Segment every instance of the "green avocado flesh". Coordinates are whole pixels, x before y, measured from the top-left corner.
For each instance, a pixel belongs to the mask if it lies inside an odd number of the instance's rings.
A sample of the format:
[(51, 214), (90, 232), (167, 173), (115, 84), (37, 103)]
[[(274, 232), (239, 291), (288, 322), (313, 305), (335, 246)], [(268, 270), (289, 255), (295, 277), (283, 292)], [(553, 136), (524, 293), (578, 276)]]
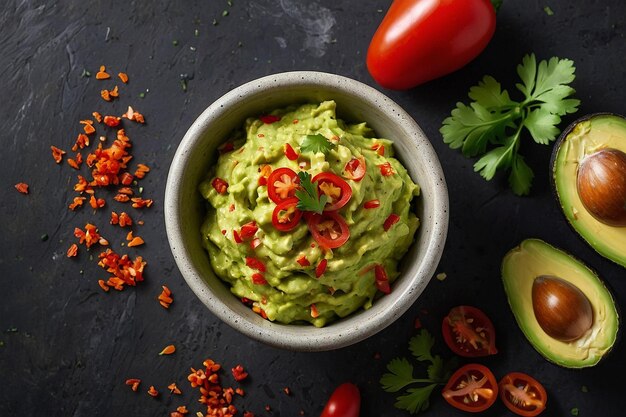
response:
[[(512, 311), (520, 328), (533, 347), (548, 360), (561, 366), (571, 368), (581, 368), (595, 365), (607, 354), (616, 341), (619, 324), (619, 318), (615, 303), (611, 294), (596, 274), (586, 266), (568, 254), (538, 239), (527, 239), (505, 256), (502, 263), (502, 277), (505, 290)], [(532, 296), (533, 281), (540, 276), (553, 276), (565, 280), (582, 291), (590, 302), (593, 314), (591, 327), (577, 340), (566, 342), (555, 339), (548, 335), (539, 324), (534, 312)]]
[(605, 224), (596, 219), (584, 206), (578, 193), (577, 184), (578, 167), (583, 158), (605, 148), (611, 148), (626, 152), (626, 119), (620, 116), (608, 114), (598, 114), (583, 119), (565, 131), (555, 148), (553, 159), (553, 184), (562, 209), (567, 219), (575, 231), (592, 247), (600, 254), (616, 263), (626, 267), (626, 227), (618, 227)]
[[(272, 321), (283, 323), (310, 323), (319, 327), (362, 308), (370, 308), (376, 296), (381, 295), (375, 284), (375, 265), (382, 265), (390, 283), (399, 276), (398, 263), (412, 243), (419, 224), (412, 202), (420, 190), (398, 160), (394, 158), (391, 140), (373, 138), (373, 132), (365, 123), (348, 124), (336, 117), (336, 105), (333, 100), (318, 104), (308, 104), (272, 111), (270, 121), (265, 117), (247, 119), (244, 126), (227, 141), (233, 144), (232, 150), (222, 153), (199, 190), (208, 203), (206, 219), (201, 230), (204, 244), (209, 254), (212, 267), (216, 274), (229, 285), (232, 293), (251, 306), (253, 310)], [(341, 247), (323, 251), (308, 229), (304, 215), (295, 228), (289, 231), (279, 231), (273, 226), (272, 215), (276, 205), (268, 196), (268, 187), (258, 181), (264, 165), (270, 165), (273, 170), (287, 166), (295, 172), (306, 171), (313, 177), (322, 172), (331, 172), (343, 178), (353, 190), (348, 204), (337, 210), (349, 227), (350, 237)], [(343, 170), (350, 160), (363, 157), (366, 165), (366, 175), (359, 181), (350, 180)], [(254, 237), (258, 246), (253, 248), (248, 240), (238, 244), (233, 236), (243, 225), (254, 221), (258, 227)], [(308, 135), (323, 135), (332, 145), (328, 152), (307, 149), (302, 143)], [(219, 194), (212, 184), (216, 177), (228, 182), (227, 192)], [(246, 258), (255, 258), (263, 263), (265, 271), (247, 265)], [(385, 231), (384, 222), (393, 212), (400, 220)], [(325, 271), (318, 279), (315, 269), (324, 258), (328, 262)], [(297, 161), (287, 158), (286, 143), (299, 155)], [(268, 284), (254, 284), (252, 276), (261, 273)], [(394, 174), (385, 176), (379, 166), (388, 163)], [(381, 205), (375, 208), (365, 208), (364, 203), (376, 199)], [(379, 145), (384, 146), (384, 153), (376, 150)]]

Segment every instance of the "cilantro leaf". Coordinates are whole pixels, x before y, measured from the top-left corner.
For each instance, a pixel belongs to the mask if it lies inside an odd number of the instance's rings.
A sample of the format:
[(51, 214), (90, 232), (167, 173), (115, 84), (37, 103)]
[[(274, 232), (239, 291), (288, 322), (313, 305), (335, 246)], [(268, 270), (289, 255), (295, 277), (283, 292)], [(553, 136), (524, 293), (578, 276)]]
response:
[(411, 338), (409, 342), (409, 349), (413, 355), (419, 361), (432, 361), (431, 350), (434, 345), (435, 341), (433, 336), (425, 329), (421, 329), (419, 333)]
[(397, 397), (397, 402), (394, 404), (397, 408), (408, 411), (413, 414), (426, 410), (429, 406), (429, 398), (437, 384), (434, 383), (423, 387), (407, 389), (407, 395)]
[(396, 392), (413, 382), (414, 382), (413, 373), (413, 367), (406, 358), (395, 358), (388, 363), (387, 368), (391, 373), (386, 373), (381, 377), (380, 382), (384, 390), (388, 392)]
[(321, 214), (328, 200), (327, 196), (323, 194), (320, 196), (317, 191), (317, 187), (311, 182), (311, 175), (307, 172), (302, 171), (298, 172), (301, 188), (296, 191), (295, 194), (299, 201), (296, 207), (300, 210), (305, 211), (309, 211)]
[(302, 141), (300, 146), (301, 152), (308, 152), (317, 153), (321, 152), (327, 154), (332, 148), (334, 146), (327, 138), (320, 134), (316, 134), (314, 135), (306, 135)]
[(444, 142), (454, 149), (460, 149), (466, 157), (483, 156), (474, 163), (474, 170), (487, 180), (491, 180), (498, 170), (509, 170), (509, 185), (515, 194), (524, 195), (529, 193), (534, 175), (531, 169), (518, 154), (521, 138), (521, 133), (524, 128), (536, 143), (546, 145), (555, 140), (560, 132), (561, 115), (577, 112), (580, 101), (570, 97), (576, 92), (569, 84), (575, 80), (575, 69), (573, 61), (556, 57), (538, 62), (534, 54), (523, 56), (522, 63), (517, 66), (517, 72), (521, 82), (514, 85), (524, 96), (521, 101), (514, 101), (493, 77), (487, 75), (475, 86), (471, 87), (468, 96), (473, 101), (468, 104), (458, 103), (449, 116), (444, 120), (440, 129)]

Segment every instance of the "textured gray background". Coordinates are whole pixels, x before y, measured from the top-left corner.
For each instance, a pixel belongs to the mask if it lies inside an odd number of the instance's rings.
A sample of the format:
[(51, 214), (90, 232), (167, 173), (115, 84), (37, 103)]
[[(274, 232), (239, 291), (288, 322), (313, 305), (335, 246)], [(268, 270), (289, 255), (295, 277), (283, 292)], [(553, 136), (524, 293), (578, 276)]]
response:
[[(530, 198), (514, 197), (500, 176), (489, 184), (472, 171), (473, 162), (443, 144), (438, 129), (452, 108), (484, 74), (492, 74), (512, 93), (516, 67), (524, 54), (534, 51), (541, 60), (554, 56), (573, 58), (577, 67), (575, 87), (582, 104), (578, 114), (565, 119), (562, 127), (578, 116), (596, 111), (626, 112), (626, 4), (620, 0), (586, 0), (506, 1), (499, 14), (496, 35), (481, 56), (459, 72), (406, 92), (384, 91), (412, 115), (429, 136), (441, 160), (448, 182), (451, 201), (451, 220), (448, 242), (439, 270), (448, 274), (446, 281), (433, 280), (417, 303), (402, 318), (375, 337), (337, 352), (297, 353), (277, 350), (246, 339), (213, 317), (189, 290), (176, 269), (167, 244), (162, 213), (164, 188), (169, 162), (186, 129), (208, 104), (234, 87), (259, 76), (295, 69), (321, 70), (348, 76), (375, 86), (364, 65), (368, 42), (389, 5), (389, 0), (298, 0), (228, 1), (25, 1), (7, 0), (0, 12), (0, 121), (2, 146), (0, 170), (0, 287), (0, 415), (97, 416), (163, 416), (185, 403), (193, 413), (201, 408), (186, 381), (187, 370), (209, 356), (229, 368), (242, 362), (252, 375), (243, 385), (248, 394), (236, 404), (261, 416), (317, 416), (334, 387), (345, 380), (357, 383), (363, 395), (362, 416), (399, 416), (407, 414), (393, 408), (394, 396), (381, 391), (378, 380), (391, 357), (408, 355), (407, 344), (416, 316), (437, 338), (436, 351), (449, 356), (439, 333), (440, 320), (454, 304), (477, 305), (491, 316), (497, 330), (499, 355), (482, 360), (499, 377), (512, 370), (530, 373), (543, 383), (550, 394), (547, 415), (567, 415), (577, 406), (581, 416), (623, 414), (623, 383), (626, 359), (622, 342), (606, 361), (592, 369), (571, 372), (548, 363), (536, 353), (521, 334), (508, 307), (500, 280), (499, 267), (503, 254), (526, 237), (539, 237), (577, 255), (600, 273), (613, 289), (618, 305), (626, 298), (626, 271), (598, 256), (569, 229), (550, 191), (548, 172), (550, 148), (536, 145), (526, 138), (521, 150), (537, 174)], [(147, 260), (146, 281), (134, 289), (103, 295), (96, 280), (107, 277), (83, 249), (77, 259), (69, 260), (63, 255), (73, 240), (72, 229), (92, 220), (118, 249), (124, 234), (108, 225), (108, 212), (124, 207), (111, 201), (105, 210), (93, 214), (91, 209), (68, 211), (76, 173), (66, 165), (56, 166), (50, 156), (50, 144), (69, 149), (79, 131), (78, 120), (88, 118), (93, 110), (123, 112), (128, 103), (146, 116), (146, 126), (128, 128), (136, 160), (153, 168), (143, 182), (144, 196), (156, 200), (152, 209), (133, 215), (146, 221), (136, 232), (149, 242), (135, 251)], [(131, 78), (118, 101), (108, 107), (99, 97), (101, 86), (93, 76), (102, 63), (114, 74), (125, 70)], [(462, 416), (434, 394), (427, 416)], [(175, 302), (167, 312), (155, 300), (163, 283), (173, 290)], [(133, 393), (123, 382), (132, 376), (143, 380), (139, 394)], [(23, 180), (32, 186), (28, 197), (17, 193), (12, 185)], [(175, 380), (185, 395), (171, 398), (165, 386)], [(160, 357), (156, 353), (172, 342), (179, 348), (174, 356)], [(484, 415), (511, 415), (499, 401)], [(153, 384), (163, 393), (156, 401), (144, 392)], [(186, 92), (181, 87), (181, 76), (188, 79)], [(551, 17), (543, 11), (548, 4), (555, 13)], [(293, 394), (286, 397), (281, 388), (289, 387)], [(80, 77), (86, 68), (92, 77)], [(228, 372), (223, 383), (233, 382)]]

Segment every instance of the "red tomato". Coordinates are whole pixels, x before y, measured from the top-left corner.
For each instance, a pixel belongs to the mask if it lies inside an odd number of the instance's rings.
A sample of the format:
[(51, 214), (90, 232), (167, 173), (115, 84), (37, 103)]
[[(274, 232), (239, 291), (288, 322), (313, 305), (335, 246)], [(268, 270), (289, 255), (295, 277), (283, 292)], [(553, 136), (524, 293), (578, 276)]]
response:
[(476, 357), (492, 355), (498, 353), (495, 344), (495, 331), (492, 323), (488, 317), (480, 310), (474, 307), (468, 306), (458, 306), (451, 309), (448, 315), (443, 319), (442, 326), (442, 332), (446, 343), (453, 352), (461, 356), (468, 357)]
[(351, 383), (343, 383), (337, 387), (331, 395), (320, 417), (359, 417), (360, 411), (360, 393), (358, 387)]
[(442, 392), (444, 399), (454, 407), (464, 411), (473, 412), (478, 412), (483, 411), (490, 407), (496, 401), (498, 392), (498, 386), (492, 372), (485, 366), (478, 364), (467, 364), (456, 371), (451, 377)]
[(277, 204), (288, 198), (293, 197), (299, 186), (300, 180), (297, 174), (289, 168), (283, 167), (272, 171), (267, 180), (268, 195), (271, 200)]
[(346, 178), (357, 182), (362, 180), (366, 172), (366, 165), (365, 160), (362, 156), (358, 158), (353, 158), (348, 162), (346, 164), (344, 168), (343, 176)]
[(423, 0), (394, 0), (372, 39), (367, 54), (367, 67), (373, 78), (383, 87), (398, 90), (410, 88), (458, 70), (476, 57), (487, 45), (495, 32), (496, 18), (495, 9), (489, 0), (449, 0), (445, 1)]
[(350, 232), (348, 226), (343, 218), (336, 212), (331, 211), (320, 214), (309, 212), (306, 218), (308, 227), (313, 237), (319, 245), (325, 248), (332, 249), (342, 246), (350, 237)]
[(280, 231), (289, 231), (296, 227), (299, 221), (302, 216), (302, 212), (296, 207), (299, 201), (297, 197), (292, 197), (286, 199), (278, 204), (274, 209), (272, 216), (272, 223), (275, 228)]
[(547, 399), (547, 395), (543, 386), (536, 380), (530, 376), (523, 373), (513, 372), (504, 376), (499, 384), (500, 397), (506, 406), (513, 412), (521, 416), (530, 417), (536, 416), (544, 410)]
[(293, 161), (298, 159), (298, 155), (291, 145), (288, 143), (287, 142), (284, 146), (284, 153), (285, 155), (288, 159)]
[(328, 198), (328, 202), (323, 211), (335, 211), (345, 206), (352, 196), (352, 190), (349, 184), (341, 178), (335, 174), (330, 172), (323, 172), (314, 176), (311, 181), (317, 184), (318, 191), (320, 195), (325, 194)]

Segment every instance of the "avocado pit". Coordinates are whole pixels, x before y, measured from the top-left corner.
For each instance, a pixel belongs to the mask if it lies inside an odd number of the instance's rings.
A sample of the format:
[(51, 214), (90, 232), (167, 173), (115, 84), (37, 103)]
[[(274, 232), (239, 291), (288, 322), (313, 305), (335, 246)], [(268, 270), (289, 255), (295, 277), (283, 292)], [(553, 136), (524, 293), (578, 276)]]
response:
[(577, 176), (577, 188), (580, 199), (585, 207), (598, 221), (611, 226), (621, 227), (626, 226), (626, 153), (617, 149), (605, 148), (585, 157), (579, 164)]
[(535, 316), (541, 328), (551, 337), (559, 341), (568, 342), (580, 339), (593, 325), (593, 310), (590, 302), (586, 295), (577, 287), (565, 280), (555, 276), (542, 275), (535, 278), (532, 287), (532, 305)]

